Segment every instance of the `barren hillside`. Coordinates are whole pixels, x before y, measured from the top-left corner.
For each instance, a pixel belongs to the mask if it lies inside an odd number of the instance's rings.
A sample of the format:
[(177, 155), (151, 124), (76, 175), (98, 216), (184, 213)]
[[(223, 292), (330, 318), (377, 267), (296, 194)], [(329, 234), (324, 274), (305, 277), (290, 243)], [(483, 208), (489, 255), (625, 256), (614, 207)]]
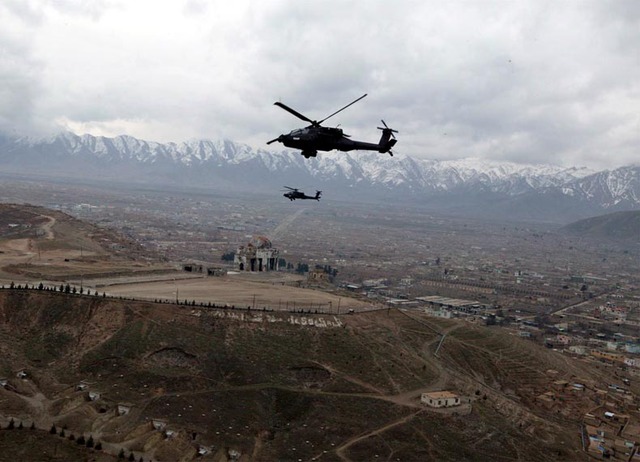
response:
[[(0, 375), (8, 379), (7, 387), (0, 390), (2, 421), (13, 419), (47, 429), (53, 424), (70, 432), (99, 439), (113, 455), (122, 449), (146, 460), (193, 460), (198, 449), (209, 451), (201, 460), (227, 460), (238, 453), (241, 460), (372, 460), (377, 456), (385, 460), (584, 460), (578, 436), (579, 415), (589, 403), (586, 398), (567, 407), (575, 410), (562, 415), (537, 405), (534, 397), (548, 389), (555, 379), (578, 377), (590, 383), (599, 381), (598, 370), (581, 363), (568, 363), (562, 356), (504, 333), (444, 319), (437, 323), (419, 313), (390, 310), (337, 317), (243, 310), (177, 307), (173, 305), (123, 301), (34, 290), (3, 289), (0, 295)], [(418, 402), (422, 391), (450, 390), (462, 396), (463, 406), (441, 410), (430, 409)], [(448, 333), (436, 358), (434, 353), (442, 333)], [(21, 368), (28, 374), (23, 378), (16, 377)]]

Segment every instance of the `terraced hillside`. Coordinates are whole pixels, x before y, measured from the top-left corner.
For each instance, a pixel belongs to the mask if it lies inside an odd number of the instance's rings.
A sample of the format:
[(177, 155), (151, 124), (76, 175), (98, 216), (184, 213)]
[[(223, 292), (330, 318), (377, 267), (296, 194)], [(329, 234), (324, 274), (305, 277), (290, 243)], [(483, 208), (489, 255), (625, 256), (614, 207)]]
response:
[[(0, 377), (8, 379), (6, 388), (0, 388), (0, 420), (5, 427), (10, 418), (47, 431), (52, 426), (103, 442), (103, 451), (116, 456), (121, 450), (139, 460), (193, 460), (201, 450), (201, 460), (321, 460), (325, 461), (392, 460), (584, 460), (578, 436), (578, 421), (571, 416), (548, 414), (530, 399), (536, 389), (544, 389), (554, 379), (576, 375), (598, 381), (597, 374), (586, 366), (570, 365), (556, 354), (503, 333), (448, 320), (435, 321), (419, 313), (388, 310), (339, 317), (244, 310), (192, 308), (34, 290), (0, 289)], [(450, 390), (462, 395), (462, 407), (434, 410), (419, 403), (422, 391)], [(436, 357), (434, 353), (442, 333), (448, 333)], [(547, 368), (556, 368), (560, 374), (549, 378)], [(24, 368), (25, 378), (15, 375)]]
[(73, 279), (107, 277), (118, 275), (129, 275), (165, 273), (173, 269), (170, 265), (164, 264), (135, 242), (115, 232), (95, 226), (58, 211), (30, 205), (0, 204), (0, 283), (7, 284), (12, 281), (28, 281), (37, 283), (43, 281), (67, 281)]

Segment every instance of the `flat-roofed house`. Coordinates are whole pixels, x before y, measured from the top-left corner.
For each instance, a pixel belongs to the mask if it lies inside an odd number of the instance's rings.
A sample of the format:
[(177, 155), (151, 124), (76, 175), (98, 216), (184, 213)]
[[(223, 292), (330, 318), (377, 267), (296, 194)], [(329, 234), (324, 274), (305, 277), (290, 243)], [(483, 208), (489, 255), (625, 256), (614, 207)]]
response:
[(433, 392), (422, 393), (421, 398), (421, 402), (429, 406), (438, 408), (442, 407), (446, 407), (457, 406), (461, 404), (459, 396), (449, 391), (437, 391)]

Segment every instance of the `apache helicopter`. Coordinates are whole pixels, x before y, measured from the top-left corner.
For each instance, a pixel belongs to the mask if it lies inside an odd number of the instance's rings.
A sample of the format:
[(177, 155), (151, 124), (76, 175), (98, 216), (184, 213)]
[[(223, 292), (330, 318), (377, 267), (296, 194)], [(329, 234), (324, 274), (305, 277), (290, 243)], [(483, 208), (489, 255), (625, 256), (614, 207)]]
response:
[(316, 157), (318, 151), (330, 151), (335, 149), (340, 151), (363, 150), (370, 150), (382, 153), (388, 153), (393, 156), (391, 149), (397, 142), (394, 135), (397, 131), (388, 127), (382, 119), (383, 127), (376, 127), (382, 131), (382, 135), (378, 144), (366, 142), (351, 140), (348, 135), (343, 133), (343, 129), (320, 126), (323, 122), (364, 98), (367, 93), (330, 115), (319, 121), (313, 121), (300, 113), (280, 102), (273, 103), (302, 120), (311, 123), (308, 127), (293, 130), (288, 134), (283, 134), (276, 138), (267, 142), (269, 144), (278, 141), (291, 148), (300, 149), (302, 154), (305, 158)]
[(292, 201), (298, 199), (303, 199), (301, 200), (309, 199), (313, 199), (319, 201), (322, 191), (316, 191), (316, 196), (307, 196), (304, 192), (300, 191), (296, 188), (292, 188), (287, 186), (283, 186), (289, 190), (282, 195), (286, 197)]

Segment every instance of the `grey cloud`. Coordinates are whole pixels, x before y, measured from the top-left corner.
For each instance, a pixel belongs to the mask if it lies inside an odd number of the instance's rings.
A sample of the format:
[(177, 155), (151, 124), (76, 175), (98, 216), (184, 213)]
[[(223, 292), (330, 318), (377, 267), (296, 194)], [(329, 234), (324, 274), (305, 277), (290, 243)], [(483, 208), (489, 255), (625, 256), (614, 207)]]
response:
[(4, 6), (4, 14), (21, 19), (12, 27), (5, 27), (0, 29), (0, 76), (0, 131), (13, 134), (27, 134), (40, 127), (36, 107), (37, 101), (41, 91), (40, 77), (42, 69), (41, 64), (33, 57), (31, 40), (24, 38), (25, 24), (37, 23), (40, 19), (36, 11), (29, 4), (21, 5), (10, 1), (0, 7), (0, 12)]
[[(104, 49), (84, 50), (80, 57), (95, 59), (95, 73), (80, 65), (78, 74), (62, 73), (71, 85), (58, 81), (56, 86), (39, 78), (41, 68), (29, 44), (14, 40), (13, 46), (26, 46), (25, 53), (15, 53), (21, 64), (3, 72), (23, 77), (15, 92), (23, 94), (29, 111), (15, 110), (15, 123), (26, 126), (33, 117), (51, 119), (61, 115), (82, 122), (128, 119), (160, 123), (173, 128), (157, 136), (226, 137), (264, 147), (263, 142), (304, 123), (271, 104), (280, 99), (309, 117), (319, 120), (367, 91), (369, 97), (326, 123), (341, 126), (357, 139), (377, 139), (376, 127), (381, 117), (401, 132), (397, 152), (423, 157), (454, 158), (474, 155), (518, 161), (579, 162), (599, 163), (603, 150), (608, 153), (604, 166), (627, 162), (638, 149), (638, 135), (632, 134), (640, 103), (639, 80), (640, 7), (637, 2), (540, 2), (458, 2), (389, 1), (240, 2), (237, 10), (226, 12), (227, 2), (187, 1), (178, 6), (178, 15), (162, 29), (154, 29), (142, 17), (128, 32), (134, 40), (125, 49), (102, 39)], [(50, 2), (61, 13), (101, 23), (110, 8), (127, 8), (105, 1), (86, 7), (78, 0)], [(11, 2), (14, 17), (26, 17), (33, 24), (49, 17), (36, 7), (20, 9), (19, 2)], [(11, 114), (1, 111), (5, 125), (12, 125)], [(59, 66), (53, 56), (46, 64), (54, 71)], [(5, 102), (15, 107), (20, 102), (13, 99)], [(202, 27), (207, 33), (190, 34)], [(7, 41), (0, 31), (0, 43)]]

